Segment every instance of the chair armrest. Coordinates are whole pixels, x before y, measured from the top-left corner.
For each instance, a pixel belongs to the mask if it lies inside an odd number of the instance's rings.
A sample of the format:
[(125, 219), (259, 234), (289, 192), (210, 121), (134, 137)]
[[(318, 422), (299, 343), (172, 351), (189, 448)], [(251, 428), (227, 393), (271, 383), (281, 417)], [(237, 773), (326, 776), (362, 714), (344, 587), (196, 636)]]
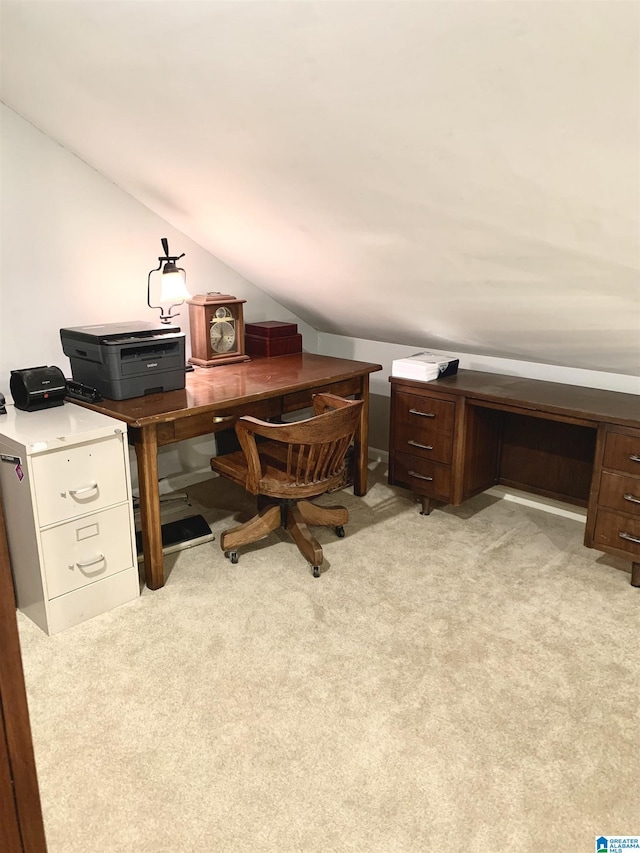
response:
[(317, 415), (322, 414), (328, 411), (353, 405), (356, 401), (342, 398), (330, 393), (318, 393), (313, 396), (312, 401), (314, 412)]

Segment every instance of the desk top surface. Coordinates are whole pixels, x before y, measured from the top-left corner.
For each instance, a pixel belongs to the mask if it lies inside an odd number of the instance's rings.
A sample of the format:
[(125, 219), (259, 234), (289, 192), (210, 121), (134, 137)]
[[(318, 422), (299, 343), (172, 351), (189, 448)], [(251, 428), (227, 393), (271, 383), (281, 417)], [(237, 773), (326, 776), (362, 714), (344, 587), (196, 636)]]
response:
[(640, 395), (604, 390), (534, 379), (468, 370), (459, 370), (455, 375), (427, 382), (420, 382), (392, 377), (390, 382), (406, 384), (457, 396), (463, 396), (474, 401), (507, 405), (532, 412), (545, 412), (593, 423), (608, 422), (637, 427), (640, 421)]
[(74, 402), (124, 421), (136, 427), (179, 419), (203, 411), (213, 411), (234, 405), (256, 401), (279, 395), (364, 376), (382, 369), (378, 364), (306, 353), (296, 353), (272, 358), (255, 358), (250, 361), (207, 368), (196, 367), (193, 372), (187, 373), (185, 389), (159, 393), (118, 401), (108, 399), (95, 403)]

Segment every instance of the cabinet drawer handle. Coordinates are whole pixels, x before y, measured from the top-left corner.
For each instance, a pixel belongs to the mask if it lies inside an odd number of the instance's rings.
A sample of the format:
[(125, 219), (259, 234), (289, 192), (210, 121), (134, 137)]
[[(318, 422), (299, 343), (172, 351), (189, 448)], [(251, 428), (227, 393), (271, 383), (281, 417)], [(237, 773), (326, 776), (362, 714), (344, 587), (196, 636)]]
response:
[(412, 440), (408, 440), (408, 444), (414, 447), (427, 450), (433, 450), (433, 446), (429, 445), (425, 445), (411, 439)]
[(422, 475), (414, 471), (409, 471), (409, 476), (419, 479), (427, 481), (433, 481), (433, 477), (424, 475)]
[(90, 492), (94, 491), (98, 489), (98, 484), (94, 481), (89, 485), (85, 487), (78, 489), (69, 489), (69, 494), (74, 497), (81, 496)]
[(636, 462), (640, 462), (640, 456), (636, 454), (630, 454), (629, 457), (630, 461)]
[(410, 414), (420, 415), (419, 416), (431, 418), (435, 418), (435, 413), (422, 412), (422, 411), (412, 408), (409, 411)]
[(76, 565), (81, 569), (84, 569), (97, 564), (105, 560), (104, 554), (100, 554), (99, 556), (89, 561), (83, 562), (77, 561)]
[(624, 494), (624, 500), (628, 501), (633, 503), (640, 504), (640, 497), (635, 496), (631, 494), (627, 493), (628, 494)]
[(634, 536), (626, 532), (622, 532), (618, 534), (620, 538), (624, 539), (633, 543), (640, 545), (640, 538)]

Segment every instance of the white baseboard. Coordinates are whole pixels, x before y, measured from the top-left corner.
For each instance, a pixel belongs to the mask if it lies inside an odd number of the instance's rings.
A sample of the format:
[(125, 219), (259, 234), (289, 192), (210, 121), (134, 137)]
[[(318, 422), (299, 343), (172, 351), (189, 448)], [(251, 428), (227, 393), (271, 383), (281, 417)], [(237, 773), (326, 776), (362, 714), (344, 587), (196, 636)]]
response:
[(186, 472), (162, 478), (159, 483), (159, 491), (160, 495), (169, 494), (176, 491), (179, 491), (191, 485), (210, 479), (217, 478), (219, 475), (207, 467)]
[[(187, 487), (206, 480), (220, 476), (207, 467), (193, 470), (162, 478), (159, 483), (159, 494), (163, 495), (182, 490)], [(369, 467), (381, 462), (388, 465), (388, 452), (372, 448), (369, 448)]]
[(560, 516), (586, 523), (587, 509), (540, 496), (513, 489), (508, 489), (501, 486), (495, 486), (487, 489), (484, 493), (509, 501)]
[[(578, 507), (558, 501), (527, 493), (523, 491), (512, 489), (508, 489), (502, 486), (494, 486), (488, 489), (485, 493), (499, 498), (553, 514), (586, 523), (587, 508)], [(220, 476), (207, 468), (202, 468), (162, 479), (160, 483), (160, 495), (169, 494), (200, 482)], [(389, 452), (369, 447), (369, 469), (380, 463), (388, 464)]]

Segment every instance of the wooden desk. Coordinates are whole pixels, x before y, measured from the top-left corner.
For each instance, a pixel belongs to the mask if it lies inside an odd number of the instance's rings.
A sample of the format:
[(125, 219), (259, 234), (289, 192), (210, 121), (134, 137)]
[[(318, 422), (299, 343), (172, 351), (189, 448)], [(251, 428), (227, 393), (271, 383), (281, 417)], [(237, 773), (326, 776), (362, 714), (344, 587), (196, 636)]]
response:
[(392, 389), (389, 482), (412, 490), (422, 500), (422, 513), (429, 514), (432, 500), (456, 505), (497, 483), (588, 508), (584, 545), (632, 560), (632, 584), (640, 587), (640, 396), (461, 369), (456, 375), (435, 381), (419, 382), (391, 377)]
[(305, 353), (298, 353), (274, 358), (257, 358), (249, 362), (197, 369), (187, 375), (185, 389), (120, 401), (104, 400), (99, 403), (78, 403), (126, 422), (137, 456), (145, 580), (150, 590), (164, 586), (157, 456), (158, 447), (230, 428), (238, 416), (249, 415), (265, 419), (275, 417), (311, 406), (312, 395), (322, 391), (344, 396), (353, 396), (364, 401), (362, 417), (354, 448), (354, 494), (365, 495), (367, 486), (369, 374), (382, 369), (381, 365)]

